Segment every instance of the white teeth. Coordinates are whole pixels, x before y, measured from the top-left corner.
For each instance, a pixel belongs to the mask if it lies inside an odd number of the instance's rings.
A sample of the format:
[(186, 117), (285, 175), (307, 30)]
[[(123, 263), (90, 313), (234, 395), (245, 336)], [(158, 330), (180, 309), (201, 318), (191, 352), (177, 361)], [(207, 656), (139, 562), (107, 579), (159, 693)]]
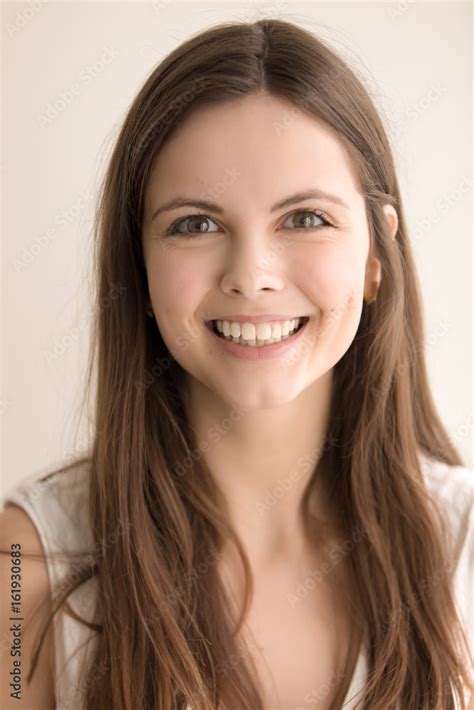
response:
[[(243, 339), (248, 340), (252, 340), (256, 339), (257, 329), (255, 325), (247, 322), (242, 324), (240, 330), (240, 335)], [(259, 336), (261, 340), (262, 338), (261, 332)], [(239, 337), (237, 334), (235, 337)]]
[(232, 322), (228, 325), (230, 325), (230, 334), (233, 338), (237, 338), (240, 337), (240, 327), (237, 323), (233, 322)]
[(305, 318), (297, 318), (281, 322), (261, 323), (256, 324), (248, 322), (232, 322), (219, 320), (215, 322), (217, 330), (224, 335), (227, 339), (237, 343), (252, 346), (258, 346), (271, 344), (287, 338), (300, 326)]
[(267, 323), (258, 323), (255, 327), (256, 334), (255, 336), (257, 340), (268, 340), (272, 338), (272, 328), (271, 324)]
[(282, 328), (281, 323), (274, 323), (272, 327), (272, 338), (277, 339), (281, 338), (282, 334)]

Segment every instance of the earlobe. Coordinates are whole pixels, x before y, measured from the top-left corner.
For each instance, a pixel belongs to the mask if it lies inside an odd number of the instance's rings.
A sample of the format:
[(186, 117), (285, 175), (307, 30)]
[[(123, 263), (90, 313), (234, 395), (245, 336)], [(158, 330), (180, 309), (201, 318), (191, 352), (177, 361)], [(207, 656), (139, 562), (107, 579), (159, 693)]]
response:
[(386, 204), (383, 208), (389, 227), (392, 238), (395, 239), (398, 228), (398, 215), (396, 211), (392, 205)]
[[(370, 260), (366, 272), (364, 295), (364, 301), (369, 304), (376, 300), (378, 291), (380, 285), (382, 274), (381, 264), (378, 258), (374, 256)], [(391, 204), (386, 204), (383, 208), (392, 238), (395, 239), (398, 229), (398, 216), (396, 211)]]
[(372, 303), (376, 299), (381, 279), (381, 263), (377, 257), (372, 257), (366, 270), (364, 289), (364, 301), (368, 304)]

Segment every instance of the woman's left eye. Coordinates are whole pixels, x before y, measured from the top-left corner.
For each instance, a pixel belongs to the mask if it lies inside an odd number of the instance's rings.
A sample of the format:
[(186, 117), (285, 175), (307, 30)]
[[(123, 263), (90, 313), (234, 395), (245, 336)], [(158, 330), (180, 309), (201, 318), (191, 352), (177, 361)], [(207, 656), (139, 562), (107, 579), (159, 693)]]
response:
[[(299, 210), (289, 215), (285, 221), (299, 215), (302, 215), (301, 224), (296, 226), (296, 229), (301, 229), (307, 231), (314, 229), (319, 229), (328, 226), (332, 227), (333, 226), (326, 216), (318, 211), (306, 209), (307, 210)], [(314, 224), (314, 218), (318, 218), (324, 222), (322, 225)]]

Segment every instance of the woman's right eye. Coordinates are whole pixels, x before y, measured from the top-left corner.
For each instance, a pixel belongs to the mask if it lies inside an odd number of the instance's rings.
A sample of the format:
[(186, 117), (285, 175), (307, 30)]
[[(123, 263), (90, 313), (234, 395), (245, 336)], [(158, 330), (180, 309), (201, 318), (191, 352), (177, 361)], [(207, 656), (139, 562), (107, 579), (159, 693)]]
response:
[[(208, 216), (199, 214), (190, 215), (180, 219), (173, 223), (164, 236), (177, 235), (187, 237), (199, 234), (208, 234), (216, 230), (209, 230), (205, 223), (208, 222), (214, 222)], [(204, 225), (204, 229), (200, 228), (195, 232), (189, 231), (189, 229), (185, 229), (184, 231), (180, 231), (179, 226), (187, 222), (189, 220), (196, 220), (198, 224)]]

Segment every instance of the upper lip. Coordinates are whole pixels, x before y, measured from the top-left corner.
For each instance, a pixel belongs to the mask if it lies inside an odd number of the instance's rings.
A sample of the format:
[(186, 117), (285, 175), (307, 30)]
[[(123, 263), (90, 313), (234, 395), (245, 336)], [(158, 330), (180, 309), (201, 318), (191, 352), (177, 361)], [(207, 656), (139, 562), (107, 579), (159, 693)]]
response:
[(209, 320), (223, 320), (241, 322), (246, 322), (257, 323), (275, 321), (290, 321), (293, 319), (300, 317), (306, 318), (306, 315), (302, 315), (268, 314), (253, 315), (247, 314), (234, 314), (232, 315), (219, 316)]

